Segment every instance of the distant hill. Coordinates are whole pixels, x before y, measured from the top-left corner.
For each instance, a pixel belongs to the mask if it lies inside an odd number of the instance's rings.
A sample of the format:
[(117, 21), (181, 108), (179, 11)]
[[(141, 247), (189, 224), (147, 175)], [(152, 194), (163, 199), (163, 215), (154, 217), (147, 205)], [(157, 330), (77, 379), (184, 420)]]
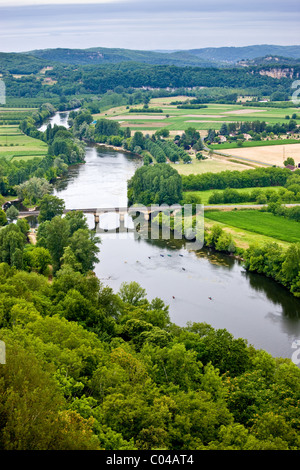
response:
[(188, 53), (202, 60), (208, 60), (218, 62), (227, 62), (232, 64), (244, 60), (255, 59), (259, 57), (274, 56), (279, 56), (289, 58), (300, 59), (300, 45), (290, 46), (266, 45), (252, 45), (254, 46), (234, 47), (206, 48), (189, 50)]
[(18, 53), (0, 53), (0, 73), (4, 73), (7, 72), (13, 74), (30, 74), (39, 72), (47, 63), (43, 60), (37, 57), (31, 55)]
[(198, 66), (203, 67), (234, 65), (243, 60), (252, 60), (259, 57), (274, 56), (296, 59), (300, 59), (300, 46), (255, 45), (251, 46), (239, 47), (228, 47), (208, 48), (174, 51), (149, 51), (133, 50), (117, 48), (101, 48), (101, 47), (86, 49), (51, 49), (30, 51), (28, 54), (37, 58), (47, 61), (81, 65), (103, 64), (125, 62), (131, 61), (156, 65)]
[(0, 73), (23, 74), (37, 73), (45, 67), (57, 64), (74, 65), (100, 65), (117, 64), (127, 62), (141, 63), (150, 65), (173, 66), (181, 67), (188, 66), (205, 68), (214, 67), (267, 67), (275, 65), (293, 66), (300, 63), (300, 46), (282, 46), (262, 45), (260, 46), (210, 48), (175, 51), (147, 51), (112, 48), (70, 49), (64, 48), (39, 50), (23, 53), (0, 53)]
[(298, 65), (299, 67), (300, 63), (300, 59), (290, 58), (291, 57), (271, 56), (267, 56), (263, 57), (259, 57), (254, 59), (250, 59), (244, 60), (237, 62), (237, 65), (248, 67), (280, 67), (287, 66), (289, 67)]
[(209, 60), (196, 57), (185, 51), (167, 52), (146, 51), (111, 48), (72, 49), (51, 49), (30, 51), (28, 54), (32, 55), (40, 59), (53, 62), (58, 62), (66, 64), (83, 65), (96, 65), (125, 62), (136, 62), (155, 65), (197, 66), (206, 67), (215, 66), (215, 64)]

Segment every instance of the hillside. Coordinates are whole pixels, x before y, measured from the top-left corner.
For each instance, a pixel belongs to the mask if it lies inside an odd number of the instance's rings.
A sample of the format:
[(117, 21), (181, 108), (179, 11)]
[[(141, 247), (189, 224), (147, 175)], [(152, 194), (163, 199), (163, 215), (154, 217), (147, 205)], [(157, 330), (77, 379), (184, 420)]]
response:
[(300, 45), (290, 46), (266, 45), (251, 45), (253, 46), (235, 47), (206, 48), (189, 50), (188, 53), (202, 60), (209, 60), (217, 62), (225, 62), (234, 63), (243, 60), (255, 59), (259, 57), (272, 56), (282, 56), (282, 57), (298, 59), (300, 58)]
[(274, 56), (282, 56), (288, 58), (296, 59), (300, 58), (300, 46), (253, 45), (255, 46), (207, 48), (177, 51), (163, 51), (165, 52), (106, 48), (76, 49), (55, 49), (37, 50), (28, 52), (31, 56), (48, 61), (52, 61), (69, 64), (80, 64), (84, 65), (91, 64), (106, 64), (132, 61), (156, 65), (198, 66), (202, 67), (231, 65), (243, 60), (249, 60), (269, 55)]
[(7, 72), (13, 74), (32, 74), (38, 73), (45, 65), (49, 65), (42, 59), (28, 54), (14, 53), (4, 53), (0, 52), (0, 73), (3, 73)]
[(171, 53), (122, 49), (99, 48), (85, 49), (64, 49), (60, 48), (56, 49), (38, 50), (29, 52), (29, 54), (43, 60), (58, 62), (66, 64), (83, 65), (92, 65), (111, 64), (125, 62), (136, 62), (154, 65), (166, 65), (189, 66), (201, 66), (205, 67), (214, 66), (216, 65), (208, 59), (202, 59), (189, 54), (188, 52), (182, 51)]

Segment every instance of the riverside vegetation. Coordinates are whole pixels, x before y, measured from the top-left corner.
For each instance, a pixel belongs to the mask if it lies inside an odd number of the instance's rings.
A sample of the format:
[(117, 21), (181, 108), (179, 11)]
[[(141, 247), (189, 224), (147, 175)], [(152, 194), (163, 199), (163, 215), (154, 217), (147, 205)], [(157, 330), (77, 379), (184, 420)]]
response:
[[(49, 151), (45, 158), (21, 162), (10, 162), (1, 158), (1, 195), (10, 196), (16, 191), (26, 205), (39, 204), (42, 210), (36, 245), (29, 244), (27, 239), (29, 227), (23, 219), (9, 225), (4, 218), (0, 234), (0, 339), (6, 343), (7, 364), (0, 367), (1, 409), (0, 448), (4, 450), (79, 449), (130, 450), (138, 449), (211, 450), (300, 450), (299, 428), (300, 370), (289, 359), (273, 358), (264, 351), (255, 349), (241, 338), (235, 339), (227, 330), (216, 330), (207, 324), (195, 323), (180, 328), (170, 321), (167, 305), (158, 298), (148, 301), (146, 291), (136, 283), (124, 283), (117, 294), (101, 283), (92, 272), (99, 250), (99, 240), (88, 228), (86, 219), (81, 212), (73, 212), (62, 217), (63, 203), (51, 195), (51, 181), (67, 172), (67, 165), (84, 161), (83, 141), (95, 136), (95, 141), (118, 137), (134, 151), (139, 146), (143, 152), (147, 140), (138, 133), (131, 137), (117, 126), (101, 121), (92, 129), (89, 112), (71, 114), (71, 131), (54, 125), (41, 134), (30, 117), (20, 124), (23, 132), (47, 143)], [(159, 202), (177, 203), (185, 196), (181, 189), (217, 188), (214, 177), (220, 188), (286, 185), (291, 174), (289, 170), (275, 168), (244, 171), (237, 175), (205, 175), (201, 178), (180, 177), (176, 171), (164, 163), (145, 164), (128, 184), (132, 203), (142, 194), (147, 204), (157, 197)], [(296, 296), (299, 291), (300, 247), (293, 243), (285, 254), (276, 246), (249, 249), (244, 255), (246, 269), (262, 272), (285, 284)], [(231, 238), (215, 225), (207, 235), (206, 244), (216, 249), (234, 251)]]
[[(97, 254), (97, 240), (89, 233), (83, 213), (75, 212), (64, 218), (58, 215), (39, 225), (36, 247), (26, 244), (26, 222), (20, 221), (1, 230), (1, 262), (0, 267), (1, 289), (0, 339), (6, 343), (8, 364), (0, 367), (1, 411), (0, 448), (4, 450), (79, 449), (132, 450), (136, 449), (213, 450), (300, 450), (299, 426), (300, 370), (288, 359), (273, 358), (264, 351), (256, 350), (241, 339), (235, 339), (227, 330), (216, 330), (207, 324), (195, 323), (180, 328), (170, 322), (167, 306), (159, 299), (147, 300), (146, 293), (137, 283), (124, 283), (117, 294), (94, 277), (92, 270)], [(49, 266), (54, 266), (54, 272), (49, 272)]]

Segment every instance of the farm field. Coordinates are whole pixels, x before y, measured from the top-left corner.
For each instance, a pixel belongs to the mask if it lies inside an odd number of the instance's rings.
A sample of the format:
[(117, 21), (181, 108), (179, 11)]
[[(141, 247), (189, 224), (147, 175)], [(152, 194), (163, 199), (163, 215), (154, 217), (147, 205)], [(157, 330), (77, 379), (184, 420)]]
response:
[(244, 249), (248, 249), (252, 245), (256, 244), (260, 245), (264, 245), (267, 243), (276, 243), (286, 249), (290, 244), (290, 243), (270, 237), (253, 232), (235, 227), (229, 226), (223, 223), (214, 221), (205, 217), (205, 228), (209, 231), (213, 225), (218, 225), (226, 232), (231, 234), (235, 243), (238, 248)]
[(241, 210), (237, 211), (209, 211), (205, 212), (205, 218), (221, 223), (227, 226), (236, 228), (259, 234), (274, 239), (283, 241), (289, 243), (300, 242), (300, 224), (298, 222), (274, 215), (270, 213), (262, 212), (255, 210)]
[[(178, 96), (179, 97), (158, 98), (152, 99), (149, 104), (149, 109), (154, 108), (159, 108), (163, 110), (163, 113), (157, 114), (143, 114), (130, 112), (125, 106), (117, 108), (112, 108), (98, 115), (94, 115), (95, 119), (103, 117), (119, 121), (122, 127), (129, 127), (134, 131), (139, 130), (151, 134), (164, 127), (174, 134), (182, 132), (189, 127), (193, 127), (200, 131), (206, 131), (211, 128), (216, 130), (220, 128), (223, 122), (236, 122), (260, 120), (273, 124), (280, 122), (286, 122), (285, 115), (291, 115), (295, 112), (295, 108), (289, 108), (247, 107), (237, 104), (233, 105), (213, 103), (207, 104), (207, 108), (193, 109), (178, 109), (176, 105), (169, 104), (175, 101), (184, 101), (188, 97)], [(142, 105), (137, 105), (130, 108), (141, 109)]]
[[(300, 143), (300, 135), (299, 138), (282, 139), (274, 140), (251, 141), (247, 141), (243, 142), (243, 144), (242, 148), (246, 148), (251, 147), (261, 147), (277, 145), (290, 145)], [(238, 146), (236, 142), (224, 142), (226, 143), (217, 144), (213, 144), (209, 145), (209, 148), (216, 150), (241, 148), (241, 147)]]
[(253, 167), (248, 165), (230, 162), (229, 160), (220, 158), (209, 158), (205, 160), (198, 161), (195, 157), (192, 156), (192, 164), (186, 164), (182, 163), (174, 164), (172, 162), (171, 166), (177, 170), (179, 174), (183, 175), (196, 174), (201, 174), (207, 172), (211, 172), (215, 173), (227, 170), (235, 170), (242, 171)]
[(22, 159), (27, 160), (36, 157), (42, 158), (47, 154), (48, 148), (47, 144), (37, 139), (32, 138), (23, 134), (20, 130), (18, 126), (0, 126), (0, 158), (5, 157), (11, 160), (13, 159), (16, 160)]
[(31, 115), (36, 109), (37, 108), (8, 108), (0, 107), (0, 125), (17, 125), (27, 116)]
[(230, 151), (222, 150), (222, 153), (227, 154), (236, 158), (246, 159), (249, 161), (257, 162), (258, 161), (264, 164), (269, 165), (283, 166), (283, 163), (286, 158), (291, 157), (295, 160), (296, 166), (300, 161), (300, 142), (295, 144), (283, 145), (272, 145), (268, 146), (256, 147), (230, 149)]

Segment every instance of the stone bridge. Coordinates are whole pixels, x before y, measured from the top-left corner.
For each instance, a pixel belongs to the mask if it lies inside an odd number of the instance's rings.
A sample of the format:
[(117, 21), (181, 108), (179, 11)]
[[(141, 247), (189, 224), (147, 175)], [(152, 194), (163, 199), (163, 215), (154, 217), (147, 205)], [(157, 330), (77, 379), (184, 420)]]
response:
[[(154, 205), (149, 207), (143, 206), (117, 207), (89, 208), (65, 209), (63, 214), (79, 211), (85, 214), (94, 214), (95, 227), (97, 232), (104, 233), (116, 232), (120, 233), (127, 232), (135, 232), (134, 228), (125, 227), (125, 220), (126, 216), (143, 215), (144, 221), (149, 221), (152, 214), (156, 215), (164, 210), (169, 209), (169, 206), (165, 206)], [(119, 227), (111, 229), (104, 229), (100, 227), (100, 217), (110, 213), (118, 214), (119, 220)], [(40, 212), (38, 208), (26, 211), (19, 211), (19, 218), (38, 217)], [(183, 209), (181, 205), (173, 205), (171, 209), (173, 213)]]

